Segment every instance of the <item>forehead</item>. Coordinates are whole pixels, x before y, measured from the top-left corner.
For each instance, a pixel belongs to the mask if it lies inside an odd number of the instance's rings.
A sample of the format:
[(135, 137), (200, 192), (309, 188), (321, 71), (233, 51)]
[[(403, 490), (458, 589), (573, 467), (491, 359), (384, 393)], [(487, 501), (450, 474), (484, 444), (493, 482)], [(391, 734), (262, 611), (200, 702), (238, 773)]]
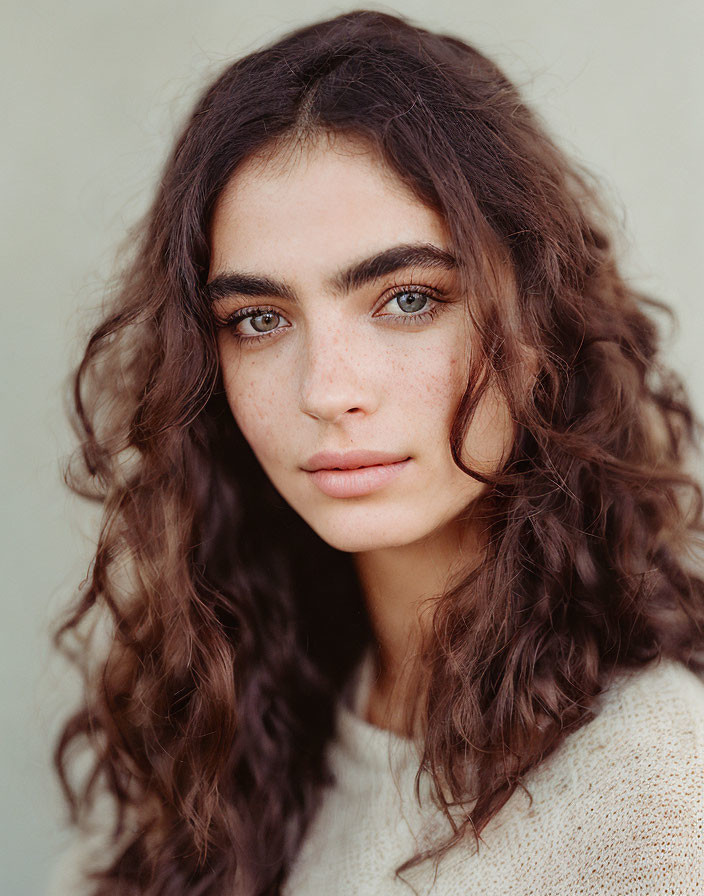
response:
[(310, 179), (354, 177), (376, 181), (377, 186), (383, 183), (385, 191), (398, 193), (410, 200), (416, 199), (412, 191), (385, 160), (370, 140), (358, 135), (349, 135), (321, 132), (308, 137), (288, 137), (269, 143), (241, 163), (227, 185), (222, 197), (226, 201), (249, 190), (269, 188), (278, 189), (287, 184), (294, 185)]
[(388, 166), (371, 145), (360, 139), (326, 136), (313, 142), (269, 148), (250, 158), (238, 168), (218, 198), (210, 229), (213, 266), (235, 263), (263, 265), (315, 263), (316, 257), (343, 263), (353, 255), (360, 255), (400, 243), (427, 241), (449, 247), (449, 235), (443, 218), (416, 196), (408, 185)]

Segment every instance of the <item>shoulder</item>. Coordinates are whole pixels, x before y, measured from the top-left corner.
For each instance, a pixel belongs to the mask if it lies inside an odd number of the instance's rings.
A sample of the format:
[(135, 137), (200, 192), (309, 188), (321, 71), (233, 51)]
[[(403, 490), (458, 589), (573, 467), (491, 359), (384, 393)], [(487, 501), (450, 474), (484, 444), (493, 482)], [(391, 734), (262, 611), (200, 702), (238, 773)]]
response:
[(681, 663), (663, 659), (634, 670), (622, 671), (594, 703), (595, 718), (568, 737), (561, 747), (526, 779), (526, 786), (532, 794), (531, 779), (540, 805), (547, 807), (560, 831), (560, 840), (579, 856), (580, 875), (588, 872), (624, 893), (692, 893), (704, 888), (704, 680)]
[(689, 768), (700, 768), (704, 760), (704, 679), (681, 663), (670, 659), (662, 659), (636, 669), (622, 670), (615, 676), (611, 684), (591, 705), (596, 717), (565, 742), (566, 752), (584, 753), (587, 747), (594, 766), (603, 771), (611, 765), (617, 771), (625, 764), (639, 768), (639, 778), (650, 773), (672, 777)]
[(656, 718), (666, 715), (680, 727), (680, 723), (685, 723), (690, 732), (701, 739), (702, 733), (704, 706), (704, 678), (680, 662), (672, 659), (662, 658), (640, 667), (619, 671), (610, 687), (598, 698), (605, 712), (629, 711), (636, 715), (644, 715)]

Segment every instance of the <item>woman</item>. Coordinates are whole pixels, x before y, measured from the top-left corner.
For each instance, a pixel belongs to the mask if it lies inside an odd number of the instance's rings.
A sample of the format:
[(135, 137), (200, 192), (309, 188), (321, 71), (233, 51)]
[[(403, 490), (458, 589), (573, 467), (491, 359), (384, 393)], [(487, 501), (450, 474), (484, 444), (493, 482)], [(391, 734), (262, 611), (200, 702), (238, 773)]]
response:
[[(174, 148), (106, 317), (93, 333), (74, 379), (75, 424), (82, 444), (66, 478), (73, 489), (103, 502), (105, 514), (90, 577), (54, 636), (60, 646), (107, 610), (108, 644), (80, 640), (87, 702), (62, 731), (55, 758), (76, 825), (97, 825), (97, 849), (81, 860), (84, 892), (95, 894), (392, 894), (410, 887), (418, 893), (695, 893), (704, 883), (704, 584), (693, 556), (702, 527), (701, 488), (684, 467), (700, 429), (683, 386), (659, 356), (659, 330), (649, 312), (665, 305), (632, 289), (618, 270), (605, 211), (589, 178), (564, 157), (498, 67), (470, 46), (388, 14), (359, 10), (304, 28), (232, 64), (202, 96)], [(82, 783), (69, 783), (68, 752), (84, 739), (94, 760)], [(116, 811), (113, 828), (101, 833), (101, 795)]]

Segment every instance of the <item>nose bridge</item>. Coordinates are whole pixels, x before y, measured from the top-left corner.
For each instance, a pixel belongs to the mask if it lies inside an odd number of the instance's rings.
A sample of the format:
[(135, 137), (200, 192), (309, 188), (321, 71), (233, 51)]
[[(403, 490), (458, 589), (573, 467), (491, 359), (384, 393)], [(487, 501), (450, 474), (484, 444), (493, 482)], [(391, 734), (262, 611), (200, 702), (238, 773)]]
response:
[(369, 412), (376, 406), (373, 366), (370, 362), (369, 349), (359, 328), (344, 320), (344, 314), (338, 310), (320, 315), (306, 326), (299, 370), (300, 384), (301, 408), (304, 412), (319, 418), (332, 420), (349, 410), (361, 410)]

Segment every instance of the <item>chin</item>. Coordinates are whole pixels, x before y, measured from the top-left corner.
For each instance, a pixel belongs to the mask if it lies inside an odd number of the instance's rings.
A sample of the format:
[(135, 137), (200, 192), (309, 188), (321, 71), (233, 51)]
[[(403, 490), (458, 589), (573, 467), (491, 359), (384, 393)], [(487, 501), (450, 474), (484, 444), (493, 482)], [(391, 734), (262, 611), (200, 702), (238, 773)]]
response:
[(430, 533), (426, 522), (418, 527), (418, 531), (407, 521), (401, 529), (398, 522), (400, 515), (396, 511), (388, 521), (378, 512), (371, 511), (369, 520), (364, 520), (361, 514), (349, 514), (349, 519), (336, 521), (306, 520), (324, 542), (336, 549), (348, 553), (359, 553), (405, 546), (421, 540)]

